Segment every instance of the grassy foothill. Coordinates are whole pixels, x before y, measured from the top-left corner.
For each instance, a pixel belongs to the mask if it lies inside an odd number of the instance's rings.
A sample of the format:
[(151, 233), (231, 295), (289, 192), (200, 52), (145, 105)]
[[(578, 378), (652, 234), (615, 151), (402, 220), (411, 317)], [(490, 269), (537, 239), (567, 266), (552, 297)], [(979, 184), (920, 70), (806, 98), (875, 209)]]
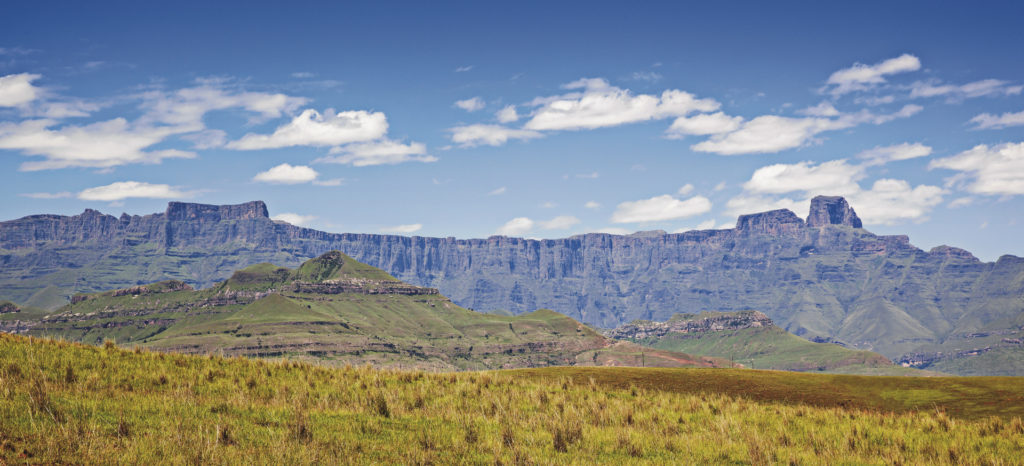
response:
[[(553, 368), (538, 372), (513, 371), (449, 373), (405, 372), (359, 367), (330, 368), (302, 363), (122, 350), (114, 345), (94, 346), (2, 334), (0, 338), (0, 463), (109, 463), (358, 463), (645, 464), (712, 463), (757, 464), (1018, 464), (1024, 447), (1024, 421), (1011, 411), (973, 416), (954, 415), (942, 407), (896, 412), (880, 407), (826, 405), (745, 395), (739, 382), (768, 377), (783, 385), (789, 376), (808, 387), (818, 380), (817, 389), (856, 387), (835, 382), (843, 377), (739, 370), (596, 369)], [(663, 385), (689, 379), (730, 377), (738, 373), (737, 388), (723, 393), (674, 391)], [(921, 391), (941, 392), (949, 388), (934, 379), (884, 378), (887, 384), (921, 384)], [(1003, 396), (1003, 392), (979, 383), (972, 386), (979, 396)], [(1005, 407), (1020, 410), (1019, 387), (1016, 399), (999, 401)], [(621, 384), (608, 383), (624, 373)]]

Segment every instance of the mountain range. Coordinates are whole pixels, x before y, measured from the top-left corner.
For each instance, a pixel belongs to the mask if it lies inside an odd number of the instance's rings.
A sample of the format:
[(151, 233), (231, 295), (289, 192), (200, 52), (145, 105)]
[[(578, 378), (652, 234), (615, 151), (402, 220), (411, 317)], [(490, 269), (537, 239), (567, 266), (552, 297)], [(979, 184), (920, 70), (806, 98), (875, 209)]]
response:
[(740, 216), (735, 228), (678, 233), (646, 232), (631, 235), (587, 234), (560, 239), (538, 240), (494, 236), (483, 240), (321, 232), (271, 220), (263, 202), (223, 206), (171, 202), (165, 212), (143, 216), (110, 216), (90, 209), (76, 216), (36, 215), (0, 223), (0, 298), (31, 307), (56, 309), (77, 293), (126, 288), (164, 280), (178, 280), (196, 288), (207, 288), (249, 265), (266, 262), (293, 267), (334, 248), (416, 286), (436, 288), (459, 306), (485, 311), (503, 310), (517, 315), (546, 307), (595, 327), (610, 328), (639, 319), (664, 321), (679, 313), (761, 311), (783, 329), (806, 338), (836, 341), (853, 348), (875, 351), (906, 365), (960, 373), (974, 367), (993, 374), (1018, 373), (1024, 354), (1024, 259), (1009, 255), (984, 263), (965, 250), (942, 245), (927, 251), (914, 247), (906, 236), (878, 236), (868, 231), (844, 198), (819, 196), (811, 201), (809, 217), (802, 219), (786, 209)]

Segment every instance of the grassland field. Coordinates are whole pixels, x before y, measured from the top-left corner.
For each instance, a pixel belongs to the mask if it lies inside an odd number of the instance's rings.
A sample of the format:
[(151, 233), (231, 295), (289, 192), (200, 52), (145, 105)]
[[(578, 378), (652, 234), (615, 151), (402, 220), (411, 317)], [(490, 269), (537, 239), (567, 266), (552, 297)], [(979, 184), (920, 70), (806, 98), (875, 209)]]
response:
[(294, 463), (628, 464), (726, 463), (737, 464), (1021, 464), (1024, 447), (1024, 421), (1020, 418), (1024, 384), (1018, 379), (875, 378), (730, 369), (689, 370), (683, 369), (558, 368), (534, 370), (445, 373), (381, 370), (365, 367), (330, 368), (297, 362), (199, 356), (121, 349), (114, 345), (95, 346), (0, 334), (0, 463), (169, 463), (173, 464)]

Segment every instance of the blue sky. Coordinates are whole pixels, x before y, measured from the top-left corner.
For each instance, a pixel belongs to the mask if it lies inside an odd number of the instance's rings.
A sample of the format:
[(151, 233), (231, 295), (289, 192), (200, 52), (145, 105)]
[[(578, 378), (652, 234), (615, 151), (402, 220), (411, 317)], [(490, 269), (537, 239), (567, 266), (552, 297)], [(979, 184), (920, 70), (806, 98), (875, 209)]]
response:
[(391, 232), (429, 236), (485, 237), (496, 233), (550, 239), (591, 231), (627, 232), (656, 229), (730, 228), (738, 214), (785, 207), (804, 215), (813, 194), (846, 195), (872, 232), (909, 235), (920, 248), (954, 244), (990, 261), (1002, 254), (1024, 255), (1024, 112), (1021, 7), (1005, 4), (938, 5), (933, 2), (861, 2), (847, 6), (769, 2), (645, 3), (511, 3), (507, 5), (402, 3), (266, 5), (250, 2), (216, 7), (182, 2), (157, 8), (131, 3), (85, 4), (33, 2), (5, 6), (0, 22), (0, 167), (7, 176), (0, 189), (0, 220), (38, 213), (76, 214), (89, 207), (116, 215), (160, 212), (170, 199), (219, 204), (263, 199), (278, 219), (333, 232)]

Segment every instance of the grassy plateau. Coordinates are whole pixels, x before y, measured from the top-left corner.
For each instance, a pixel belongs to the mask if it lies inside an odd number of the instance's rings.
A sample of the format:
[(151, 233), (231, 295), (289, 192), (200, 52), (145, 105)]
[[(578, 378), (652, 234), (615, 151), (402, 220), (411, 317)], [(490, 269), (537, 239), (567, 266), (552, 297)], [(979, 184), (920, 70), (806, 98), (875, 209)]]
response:
[(440, 373), (372, 369), (368, 366), (333, 368), (292, 361), (276, 361), (126, 350), (111, 344), (95, 346), (0, 333), (0, 463), (284, 463), (312, 463), (661, 464), (697, 463), (758, 464), (1021, 464), (1024, 447), (1024, 380), (1017, 378), (909, 378), (803, 374), (731, 369), (550, 368), (507, 371)]

